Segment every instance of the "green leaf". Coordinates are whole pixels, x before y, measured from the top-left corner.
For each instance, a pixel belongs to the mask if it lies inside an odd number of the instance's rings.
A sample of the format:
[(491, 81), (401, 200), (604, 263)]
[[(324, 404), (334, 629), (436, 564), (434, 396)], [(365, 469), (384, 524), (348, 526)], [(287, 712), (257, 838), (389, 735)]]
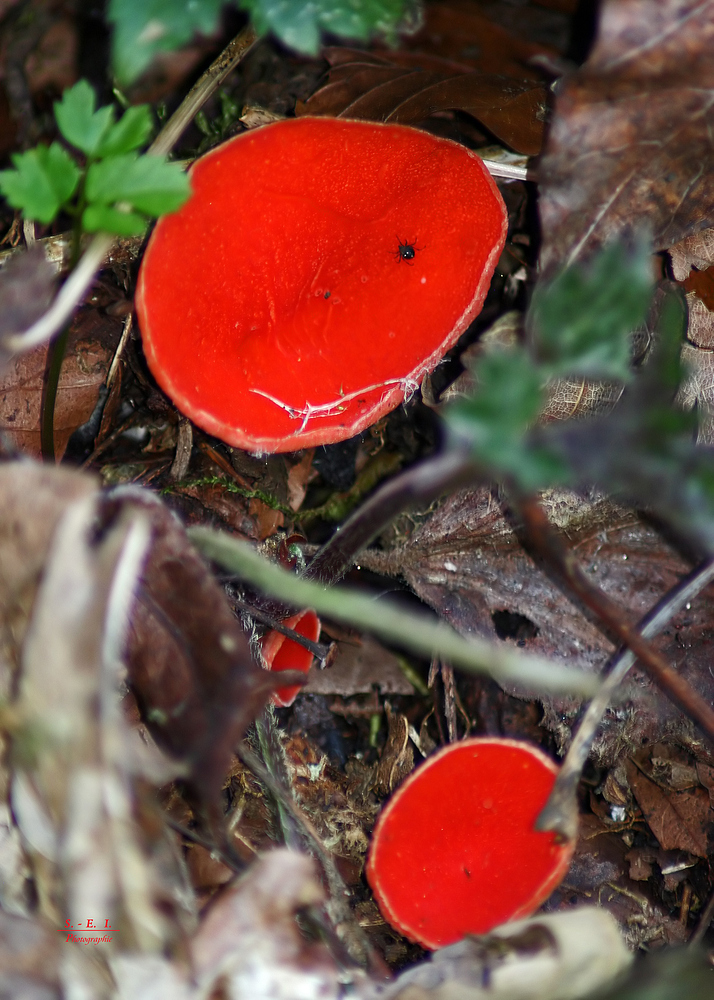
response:
[(126, 237), (140, 235), (145, 231), (148, 221), (144, 216), (133, 212), (125, 212), (115, 208), (103, 205), (90, 205), (84, 212), (82, 216), (82, 224), (85, 231), (90, 232), (102, 231)]
[(545, 447), (527, 447), (526, 432), (538, 415), (543, 401), (542, 376), (525, 351), (521, 348), (508, 351), (500, 350), (483, 357), (473, 369), (478, 384), (471, 398), (454, 404), (445, 412), (449, 430), (459, 447), (468, 447), (478, 462), (497, 475), (504, 475), (518, 483), (524, 489), (530, 490), (566, 478), (567, 468), (557, 453)]
[(55, 102), (54, 109), (56, 120), (63, 137), (71, 144), (88, 156), (95, 155), (104, 137), (110, 129), (114, 121), (114, 108), (108, 105), (95, 111), (95, 92), (87, 80), (81, 80), (72, 87), (65, 90), (60, 101)]
[(177, 210), (189, 197), (190, 187), (188, 178), (177, 163), (168, 163), (160, 157), (147, 155), (139, 157), (128, 155), (110, 157), (91, 165), (87, 173), (86, 194), (88, 202), (109, 205), (127, 203), (147, 215), (156, 216)]
[(410, 9), (415, 9), (416, 5), (408, 0), (239, 0), (239, 6), (250, 14), (253, 25), (260, 35), (272, 31), (281, 42), (297, 51), (314, 55), (318, 51), (322, 34), (327, 33), (364, 42), (377, 34), (393, 42), (401, 23)]
[(151, 133), (153, 125), (149, 105), (141, 105), (128, 109), (117, 123), (112, 126), (102, 140), (96, 151), (96, 156), (101, 158), (128, 153), (137, 149), (145, 143)]
[(536, 287), (529, 315), (535, 353), (541, 363), (548, 366), (551, 377), (570, 376), (594, 379), (613, 379), (627, 381), (630, 377), (630, 333), (644, 321), (653, 290), (649, 247), (642, 242), (631, 254), (620, 244), (613, 244), (605, 248), (586, 269), (576, 265), (565, 269), (550, 284)]
[(80, 170), (66, 150), (55, 141), (49, 148), (43, 144), (23, 153), (13, 154), (12, 159), (15, 168), (0, 172), (0, 189), (12, 207), (22, 210), (24, 218), (35, 220), (45, 224), (51, 223), (62, 207), (74, 194), (80, 177)]
[(113, 69), (121, 85), (131, 83), (147, 68), (157, 53), (172, 51), (187, 43), (198, 33), (209, 35), (216, 30), (224, 0), (109, 0), (108, 19), (114, 27), (112, 46)]

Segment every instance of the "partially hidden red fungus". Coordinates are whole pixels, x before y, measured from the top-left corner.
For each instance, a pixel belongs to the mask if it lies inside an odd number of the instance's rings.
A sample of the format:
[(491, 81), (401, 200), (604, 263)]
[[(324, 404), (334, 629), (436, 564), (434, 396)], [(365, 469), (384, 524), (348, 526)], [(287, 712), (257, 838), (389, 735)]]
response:
[(549, 797), (559, 768), (537, 748), (515, 740), (492, 738), (469, 738), (436, 752), (404, 781), (381, 812), (373, 833), (366, 874), (384, 917), (406, 937), (429, 949), (441, 948), (471, 934), (484, 934), (499, 924), (532, 914), (563, 879), (571, 859), (575, 844), (558, 841), (554, 833), (534, 831), (534, 823)]
[(202, 157), (191, 170), (192, 196), (183, 208), (157, 222), (140, 269), (136, 303), (146, 357), (156, 379), (180, 410), (204, 430), (235, 446), (258, 452), (286, 451), (343, 440), (365, 429), (411, 394), (480, 311), (505, 238), (507, 215), (500, 194), (479, 157), (463, 146), (405, 126), (309, 117), (275, 123), (240, 135)]
[[(261, 650), (266, 666), (273, 671), (295, 670), (305, 673), (309, 671), (314, 658), (312, 652), (298, 643), (275, 630), (271, 630), (263, 637)], [(281, 622), (285, 627), (291, 629), (305, 638), (315, 642), (319, 639), (321, 624), (314, 610), (305, 610)], [(276, 689), (272, 696), (273, 703), (283, 708), (292, 704), (301, 688), (297, 684)]]

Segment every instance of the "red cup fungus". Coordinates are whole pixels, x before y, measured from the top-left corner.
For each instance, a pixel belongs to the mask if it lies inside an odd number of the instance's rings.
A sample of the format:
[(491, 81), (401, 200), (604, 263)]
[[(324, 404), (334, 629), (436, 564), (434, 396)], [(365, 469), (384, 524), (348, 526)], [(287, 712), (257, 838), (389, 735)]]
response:
[(287, 451), (344, 440), (365, 429), (410, 396), (480, 311), (505, 238), (508, 217), (500, 194), (478, 155), (460, 145), (407, 126), (307, 117), (272, 124), (238, 135), (198, 160), (191, 170), (192, 197), (179, 211), (161, 218), (150, 238), (139, 275), (136, 304), (146, 357), (156, 380), (181, 411), (204, 430), (237, 447), (259, 453)]
[[(294, 670), (307, 673), (312, 665), (314, 657), (308, 649), (275, 630), (271, 630), (263, 637), (261, 650), (263, 659), (267, 668), (274, 671)], [(281, 622), (286, 627), (314, 642), (318, 641), (321, 628), (320, 621), (313, 610), (305, 610)], [(297, 684), (276, 689), (272, 696), (273, 703), (278, 706), (285, 707), (292, 705), (301, 688)]]
[(516, 740), (480, 737), (462, 740), (433, 754), (404, 781), (381, 812), (373, 832), (366, 871), (368, 879), (384, 917), (406, 937), (428, 949), (442, 948), (470, 934), (483, 934), (504, 922), (531, 915), (565, 877), (575, 844), (559, 841), (554, 833), (534, 831), (534, 825), (551, 792), (559, 767), (537, 748)]

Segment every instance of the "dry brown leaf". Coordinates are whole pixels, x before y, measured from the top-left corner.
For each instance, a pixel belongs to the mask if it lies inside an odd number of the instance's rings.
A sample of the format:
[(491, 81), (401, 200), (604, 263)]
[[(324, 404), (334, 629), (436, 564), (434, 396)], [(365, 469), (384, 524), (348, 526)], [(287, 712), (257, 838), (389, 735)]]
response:
[[(119, 667), (127, 620), (142, 561), (149, 548), (150, 534), (146, 520), (126, 506), (111, 524), (100, 525), (98, 492), (68, 504), (55, 530), (24, 642), (17, 712), (23, 723), (13, 738), (13, 812), (33, 858), (35, 883), (43, 912), (59, 929), (67, 918), (75, 928), (102, 914), (112, 928), (118, 919), (124, 946), (165, 947), (176, 930), (155, 907), (158, 879), (154, 878), (139, 826), (132, 819), (134, 795), (131, 770), (135, 763), (119, 702)], [(26, 753), (29, 734), (34, 734), (34, 753)]]
[(631, 789), (652, 831), (662, 848), (666, 850), (681, 850), (700, 857), (707, 857), (709, 850), (709, 840), (714, 816), (707, 791), (700, 787), (689, 790), (677, 791), (664, 787), (647, 777), (633, 761), (628, 759), (626, 763), (627, 774)]
[[(531, 79), (515, 78), (499, 74), (466, 71), (461, 67), (433, 57), (422, 60), (415, 54), (399, 54), (392, 62), (352, 50), (354, 62), (345, 61), (344, 50), (327, 50), (326, 57), (330, 60), (332, 51), (338, 52), (337, 63), (330, 73), (328, 83), (297, 109), (298, 114), (327, 115), (413, 125), (442, 110), (459, 110), (472, 115), (504, 143), (523, 154), (536, 155), (540, 152), (544, 130), (546, 93), (541, 84)], [(424, 61), (431, 69), (423, 68)]]
[[(541, 79), (531, 62), (537, 56), (556, 57), (557, 51), (545, 45), (526, 40), (489, 18), (487, 13), (468, 0), (447, 0), (426, 5), (424, 26), (422, 30), (404, 42), (404, 47), (422, 57), (424, 53), (464, 63), (480, 73), (502, 74), (518, 79)], [(514, 20), (522, 12), (514, 13)]]
[(681, 355), (686, 373), (678, 391), (677, 403), (685, 409), (698, 408), (698, 427), (697, 440), (699, 444), (712, 446), (714, 441), (714, 315), (697, 295), (691, 292), (686, 296), (689, 314), (687, 336)]
[(21, 649), (30, 613), (55, 528), (67, 505), (95, 491), (98, 485), (94, 477), (64, 468), (53, 468), (29, 462), (0, 463), (0, 504), (3, 514), (0, 524), (0, 696), (8, 700), (17, 681)]
[[(418, 595), (463, 634), (476, 633), (492, 639), (499, 633), (527, 650), (588, 671), (601, 671), (615, 648), (586, 612), (570, 600), (524, 549), (507, 513), (494, 490), (463, 490), (449, 497), (415, 530), (409, 539), (380, 562), (380, 567), (403, 576)], [(543, 498), (551, 520), (564, 531), (591, 580), (614, 600), (631, 623), (643, 616), (690, 568), (686, 561), (665, 543), (654, 529), (632, 512), (617, 507), (596, 494), (586, 496), (553, 490)], [(617, 759), (629, 743), (658, 741), (667, 731), (686, 743), (694, 737), (690, 723), (636, 670), (623, 694), (624, 703), (607, 715), (595, 751), (606, 763)], [(714, 628), (710, 603), (705, 596), (677, 617), (660, 641), (663, 654), (679, 664), (684, 676), (709, 700), (714, 700), (714, 678), (709, 670), (710, 643)], [(544, 698), (545, 721), (561, 740), (568, 740), (567, 713), (577, 707), (573, 701)], [(370, 565), (364, 553), (360, 558), (362, 565)]]
[(714, 0), (606, 0), (601, 9), (598, 37), (586, 63), (562, 83), (556, 98), (555, 111), (541, 168), (540, 206), (544, 241), (541, 264), (547, 269), (586, 255), (612, 237), (648, 227), (656, 249), (666, 248), (714, 223), (714, 146), (711, 138), (714, 121)]
[(187, 762), (194, 790), (210, 821), (217, 829), (222, 812), (219, 801), (222, 784), (229, 767), (233, 749), (267, 701), (275, 685), (275, 676), (258, 668), (251, 655), (246, 636), (228, 604), (224, 592), (188, 540), (183, 527), (163, 503), (148, 492), (129, 487), (115, 490), (105, 500), (105, 517), (110, 517), (114, 508), (126, 505), (142, 513), (151, 523), (152, 549), (145, 567), (131, 623), (128, 651), (129, 678), (144, 718), (156, 739), (174, 758)]
[[(97, 402), (100, 388), (106, 381), (110, 364), (121, 335), (122, 325), (121, 320), (107, 316), (91, 307), (80, 311), (73, 321), (66, 355), (61, 372), (57, 396), (54, 428), (55, 452), (59, 459), (63, 454), (71, 434), (89, 419)], [(40, 414), (47, 355), (47, 346), (41, 346), (14, 358), (0, 377), (0, 430), (4, 430), (22, 452), (35, 456), (40, 456)]]
[(359, 645), (347, 642), (338, 642), (336, 657), (332, 665), (324, 671), (314, 666), (309, 673), (305, 693), (349, 697), (359, 694), (368, 694), (376, 687), (382, 695), (414, 695), (414, 688), (401, 669), (397, 657), (372, 637), (366, 635)]
[[(548, 384), (546, 401), (541, 412), (540, 421), (563, 420), (609, 412), (619, 400), (623, 391), (622, 383), (602, 382), (587, 382), (581, 379), (557, 379)], [(459, 397), (469, 396), (473, 393), (476, 383), (471, 367), (483, 356), (500, 349), (510, 349), (519, 343), (524, 335), (523, 314), (513, 311), (504, 314), (470, 346), (462, 353), (460, 360), (466, 369), (441, 395), (440, 402), (445, 403)]]

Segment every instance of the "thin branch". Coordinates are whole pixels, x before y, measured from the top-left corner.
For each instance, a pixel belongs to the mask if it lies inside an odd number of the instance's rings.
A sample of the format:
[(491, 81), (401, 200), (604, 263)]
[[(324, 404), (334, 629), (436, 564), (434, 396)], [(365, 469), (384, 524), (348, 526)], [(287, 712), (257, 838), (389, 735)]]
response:
[(621, 608), (589, 580), (573, 552), (559, 532), (553, 527), (539, 501), (532, 497), (520, 497), (517, 501), (517, 508), (523, 520), (530, 542), (546, 561), (558, 571), (567, 586), (599, 619), (624, 644), (633, 652), (663, 692), (690, 718), (695, 721), (707, 736), (714, 741), (714, 710), (688, 682), (669, 665), (664, 657), (631, 625), (622, 618)]
[(191, 89), (180, 105), (159, 133), (147, 152), (154, 155), (167, 155), (198, 112), (259, 39), (252, 27), (247, 26), (225, 48)]
[(256, 621), (279, 633), (309, 651), (322, 663), (327, 658), (331, 647), (313, 641), (287, 626), (281, 621), (251, 604), (233, 596), (231, 600), (235, 607)]
[[(577, 788), (583, 768), (603, 716), (615, 692), (637, 659), (630, 649), (623, 649), (616, 656), (600, 689), (590, 703), (572, 740), (547, 803), (535, 824), (538, 830), (551, 830), (568, 839), (574, 838), (577, 834), (578, 821)], [(698, 595), (714, 578), (714, 558), (705, 562), (668, 592), (640, 622), (637, 628), (645, 639), (650, 639), (661, 633), (675, 615)]]
[(498, 680), (518, 683), (529, 690), (567, 692), (590, 696), (599, 688), (599, 679), (589, 674), (476, 637), (464, 638), (443, 622), (434, 622), (425, 616), (405, 611), (353, 589), (344, 587), (326, 589), (322, 586), (297, 577), (260, 556), (250, 545), (240, 542), (226, 533), (197, 525), (187, 530), (190, 538), (205, 556), (260, 589), (293, 606), (314, 608), (317, 613), (385, 637), (421, 655), (440, 656), (470, 672), (487, 674)]

